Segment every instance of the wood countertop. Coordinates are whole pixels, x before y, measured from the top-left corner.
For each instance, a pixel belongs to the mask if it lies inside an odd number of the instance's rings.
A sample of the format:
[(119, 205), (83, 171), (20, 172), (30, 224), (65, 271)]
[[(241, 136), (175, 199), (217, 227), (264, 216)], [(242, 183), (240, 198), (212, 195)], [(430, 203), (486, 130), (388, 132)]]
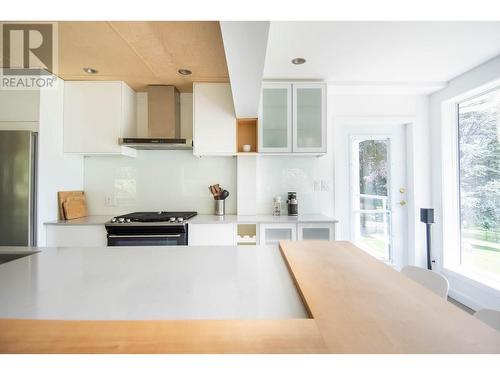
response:
[(493, 329), (347, 242), (333, 242), (311, 241), (293, 242), (288, 241), (280, 243), (280, 248), (310, 315), (310, 319), (253, 320), (75, 321), (0, 319), (0, 352), (5, 353), (500, 353), (500, 333)]

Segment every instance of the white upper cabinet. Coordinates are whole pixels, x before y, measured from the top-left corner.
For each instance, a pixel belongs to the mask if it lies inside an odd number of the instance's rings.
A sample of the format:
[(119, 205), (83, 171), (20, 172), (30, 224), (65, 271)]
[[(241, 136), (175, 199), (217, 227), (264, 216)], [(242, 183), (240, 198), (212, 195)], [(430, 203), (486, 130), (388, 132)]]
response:
[(262, 91), (262, 100), (259, 125), (259, 152), (292, 152), (292, 86), (289, 84), (276, 84), (274, 85), (264, 85)]
[(259, 151), (265, 153), (326, 153), (326, 92), (325, 85), (321, 83), (291, 83), (281, 84), (267, 84), (263, 86), (259, 126)]
[(136, 136), (136, 93), (123, 82), (117, 81), (66, 81), (64, 92), (64, 131), (63, 140), (64, 152), (72, 153), (110, 155), (124, 154), (132, 156), (136, 151), (119, 145), (119, 138)]
[(326, 152), (326, 105), (325, 86), (321, 84), (293, 84), (293, 152)]
[(236, 152), (236, 119), (230, 83), (193, 83), (193, 154), (198, 156), (209, 155), (234, 155)]

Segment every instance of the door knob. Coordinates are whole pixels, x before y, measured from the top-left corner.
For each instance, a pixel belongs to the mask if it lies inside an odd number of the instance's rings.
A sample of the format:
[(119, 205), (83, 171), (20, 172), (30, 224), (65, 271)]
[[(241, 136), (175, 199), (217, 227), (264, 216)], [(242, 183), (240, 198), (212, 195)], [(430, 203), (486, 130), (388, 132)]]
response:
[(406, 192), (406, 189), (402, 187), (399, 189), (399, 191), (402, 195), (403, 194)]
[(402, 206), (405, 206), (407, 202), (404, 200), (402, 200), (398, 203)]

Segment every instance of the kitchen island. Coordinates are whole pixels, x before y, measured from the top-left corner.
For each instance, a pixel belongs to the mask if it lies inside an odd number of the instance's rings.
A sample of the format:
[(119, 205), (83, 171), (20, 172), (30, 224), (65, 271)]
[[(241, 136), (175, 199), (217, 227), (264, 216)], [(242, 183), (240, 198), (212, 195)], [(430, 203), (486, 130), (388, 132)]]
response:
[[(287, 241), (280, 244), (281, 255), (276, 247), (217, 247), (133, 248), (128, 250), (124, 248), (68, 249), (52, 249), (0, 266), (0, 352), (23, 353), (460, 353), (500, 353), (500, 333), (491, 328), (347, 242), (307, 241)], [(200, 295), (183, 284), (199, 276)], [(157, 259), (154, 265), (145, 258)], [(193, 248), (191, 255), (181, 254)], [(47, 282), (49, 269), (53, 274)], [(78, 307), (66, 307), (75, 302)], [(170, 251), (176, 256), (164, 255)]]
[(226, 319), (282, 319), (307, 318), (307, 313), (277, 247), (242, 246), (238, 247), (179, 247), (136, 246), (130, 247), (44, 248), (40, 253), (5, 264), (0, 269), (0, 318), (44, 319), (61, 320), (161, 320)]

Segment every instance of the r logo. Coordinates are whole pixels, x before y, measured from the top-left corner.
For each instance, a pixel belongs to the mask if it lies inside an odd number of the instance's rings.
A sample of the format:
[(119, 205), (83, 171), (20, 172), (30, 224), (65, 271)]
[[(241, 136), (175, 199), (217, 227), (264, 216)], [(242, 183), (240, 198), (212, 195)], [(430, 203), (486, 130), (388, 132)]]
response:
[(53, 24), (49, 23), (2, 23), (2, 46), (1, 50), (3, 63), (3, 75), (50, 75), (55, 72), (54, 37)]

